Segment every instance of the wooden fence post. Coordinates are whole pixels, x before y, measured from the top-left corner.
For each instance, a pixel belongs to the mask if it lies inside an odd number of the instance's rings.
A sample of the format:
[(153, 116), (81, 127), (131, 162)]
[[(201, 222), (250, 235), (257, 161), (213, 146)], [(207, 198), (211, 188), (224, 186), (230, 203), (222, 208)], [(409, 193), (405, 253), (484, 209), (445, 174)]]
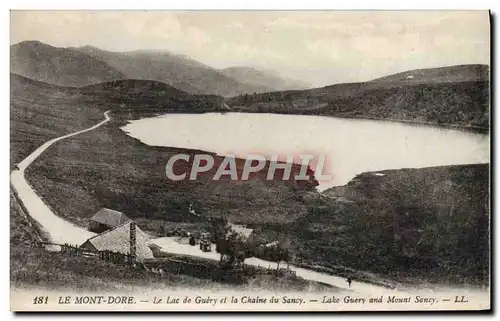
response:
[(136, 224), (133, 220), (130, 224), (130, 233), (129, 237), (130, 241), (130, 255), (132, 259), (130, 263), (132, 265), (134, 265), (136, 260)]

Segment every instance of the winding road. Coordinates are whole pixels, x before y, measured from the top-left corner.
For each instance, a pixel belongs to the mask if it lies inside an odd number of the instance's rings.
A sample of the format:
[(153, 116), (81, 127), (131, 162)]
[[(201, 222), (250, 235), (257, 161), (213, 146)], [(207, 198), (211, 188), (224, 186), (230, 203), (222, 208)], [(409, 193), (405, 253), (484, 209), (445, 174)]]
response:
[[(81, 227), (75, 225), (54, 214), (53, 212), (36, 193), (26, 180), (25, 175), (25, 170), (46, 150), (55, 143), (61, 140), (75, 136), (95, 129), (110, 121), (109, 111), (104, 113), (105, 119), (97, 124), (86, 129), (50, 140), (39, 147), (22, 161), (18, 164), (16, 169), (11, 173), (11, 183), (21, 201), (25, 206), (29, 215), (39, 223), (45, 230), (53, 243), (61, 244), (66, 243), (80, 245), (95, 234)], [(163, 251), (175, 254), (182, 254), (217, 260), (219, 259), (219, 254), (212, 252), (202, 252), (198, 247), (194, 247), (186, 244), (181, 244), (172, 238), (165, 237), (165, 238), (152, 239), (151, 242), (161, 247)], [(291, 267), (298, 276), (308, 280), (321, 282), (345, 289), (349, 289), (348, 285), (345, 279), (340, 277), (292, 266)], [(350, 290), (367, 294), (376, 295), (380, 295), (389, 291), (387, 288), (366, 283), (358, 282), (353, 282)], [(244, 261), (250, 265), (276, 268), (276, 263), (266, 261), (256, 258), (250, 258)]]
[[(296, 272), (296, 275), (305, 279), (312, 281), (320, 282), (344, 289), (371, 295), (383, 295), (392, 292), (402, 294), (397, 290), (392, 290), (385, 287), (373, 285), (368, 283), (354, 281), (350, 289), (345, 278), (319, 272), (290, 265), (290, 269)], [(151, 240), (152, 243), (161, 247), (163, 251), (174, 254), (195, 256), (207, 259), (220, 260), (220, 255), (214, 251), (210, 252), (203, 252), (196, 246), (192, 246), (188, 244), (181, 244), (178, 242), (176, 237), (165, 237)], [(277, 263), (263, 260), (255, 257), (245, 259), (245, 264), (260, 267), (277, 269)], [(214, 244), (211, 248), (215, 248)]]
[(52, 242), (60, 244), (67, 243), (76, 245), (80, 245), (96, 233), (94, 233), (73, 224), (54, 214), (51, 210), (36, 193), (26, 180), (25, 175), (25, 170), (48, 148), (58, 141), (84, 133), (95, 129), (110, 121), (109, 110), (104, 113), (105, 119), (92, 127), (73, 133), (62, 136), (48, 141), (39, 147), (18, 164), (16, 169), (11, 173), (11, 183), (17, 194), (27, 210), (29, 215), (39, 223), (46, 231)]

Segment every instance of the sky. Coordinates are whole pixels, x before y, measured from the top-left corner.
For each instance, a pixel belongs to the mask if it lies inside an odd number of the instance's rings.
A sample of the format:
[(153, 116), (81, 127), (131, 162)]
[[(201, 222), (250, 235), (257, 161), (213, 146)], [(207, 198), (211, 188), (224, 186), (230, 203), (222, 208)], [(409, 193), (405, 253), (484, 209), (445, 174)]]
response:
[(406, 70), (462, 64), (490, 64), (490, 36), (489, 15), (487, 11), (286, 11), (70, 11), (11, 11), (10, 44), (26, 40), (38, 40), (57, 47), (92, 45), (102, 49), (114, 51), (128, 51), (140, 49), (166, 50), (188, 56), (212, 67), (248, 66), (276, 71), (282, 75), (309, 83), (314, 87), (346, 82), (365, 81)]

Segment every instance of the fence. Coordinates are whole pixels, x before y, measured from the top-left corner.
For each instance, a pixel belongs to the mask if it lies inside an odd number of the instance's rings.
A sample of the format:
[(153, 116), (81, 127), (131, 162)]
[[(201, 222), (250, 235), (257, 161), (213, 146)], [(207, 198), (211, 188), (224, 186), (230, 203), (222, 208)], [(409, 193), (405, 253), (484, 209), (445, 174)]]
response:
[(237, 268), (224, 269), (220, 267), (220, 262), (208, 260), (204, 262), (191, 259), (162, 258), (145, 260), (139, 264), (135, 264), (136, 260), (132, 255), (106, 250), (100, 251), (83, 248), (65, 243), (66, 244), (60, 244), (48, 242), (40, 242), (42, 246), (60, 247), (60, 253), (66, 255), (86, 257), (102, 260), (118, 264), (126, 264), (145, 269), (147, 271), (162, 277), (172, 274), (184, 274), (197, 277), (238, 284), (245, 282), (246, 278), (261, 274), (267, 274), (281, 276), (291, 275), (295, 276), (295, 271), (285, 268), (276, 269), (269, 267), (255, 266), (244, 264)]
[(118, 252), (105, 250), (103, 251), (99, 251), (87, 249), (71, 245), (66, 243), (64, 244), (60, 244), (48, 242), (41, 242), (41, 245), (46, 246), (60, 246), (60, 252), (63, 254), (78, 256), (98, 258), (108, 262), (128, 264), (134, 264), (136, 261), (135, 257), (129, 254), (125, 254)]

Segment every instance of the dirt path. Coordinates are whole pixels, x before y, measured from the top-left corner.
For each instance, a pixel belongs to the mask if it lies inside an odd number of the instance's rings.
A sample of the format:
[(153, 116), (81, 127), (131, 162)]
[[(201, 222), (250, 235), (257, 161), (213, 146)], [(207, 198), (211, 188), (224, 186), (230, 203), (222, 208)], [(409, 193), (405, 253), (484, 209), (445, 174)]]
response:
[[(361, 282), (354, 281), (349, 289), (349, 287), (345, 278), (314, 271), (290, 265), (290, 268), (294, 271), (296, 271), (296, 275), (305, 279), (313, 281), (325, 283), (339, 288), (370, 295), (386, 295), (392, 292), (400, 295), (403, 293), (397, 290), (393, 290), (383, 287)], [(165, 237), (151, 240), (151, 242), (161, 247), (163, 251), (175, 254), (189, 255), (209, 259), (218, 260), (220, 259), (220, 255), (214, 251), (210, 252), (203, 252), (196, 246), (191, 246), (188, 244), (182, 244), (176, 241), (177, 237)], [(245, 260), (245, 264), (267, 268), (268, 267), (275, 269), (277, 264), (273, 262), (266, 261), (258, 258), (253, 257)], [(214, 250), (215, 246), (212, 247)]]
[(17, 165), (18, 169), (14, 170), (11, 174), (11, 182), (12, 186), (16, 191), (21, 201), (28, 211), (30, 216), (38, 222), (46, 231), (53, 243), (68, 243), (77, 245), (81, 245), (84, 241), (96, 234), (77, 226), (54, 214), (51, 210), (36, 193), (26, 180), (25, 175), (25, 170), (48, 148), (58, 141), (90, 131), (95, 129), (106, 123), (110, 120), (109, 111), (104, 113), (105, 119), (92, 127), (73, 133), (58, 137), (47, 142), (40, 146)]

